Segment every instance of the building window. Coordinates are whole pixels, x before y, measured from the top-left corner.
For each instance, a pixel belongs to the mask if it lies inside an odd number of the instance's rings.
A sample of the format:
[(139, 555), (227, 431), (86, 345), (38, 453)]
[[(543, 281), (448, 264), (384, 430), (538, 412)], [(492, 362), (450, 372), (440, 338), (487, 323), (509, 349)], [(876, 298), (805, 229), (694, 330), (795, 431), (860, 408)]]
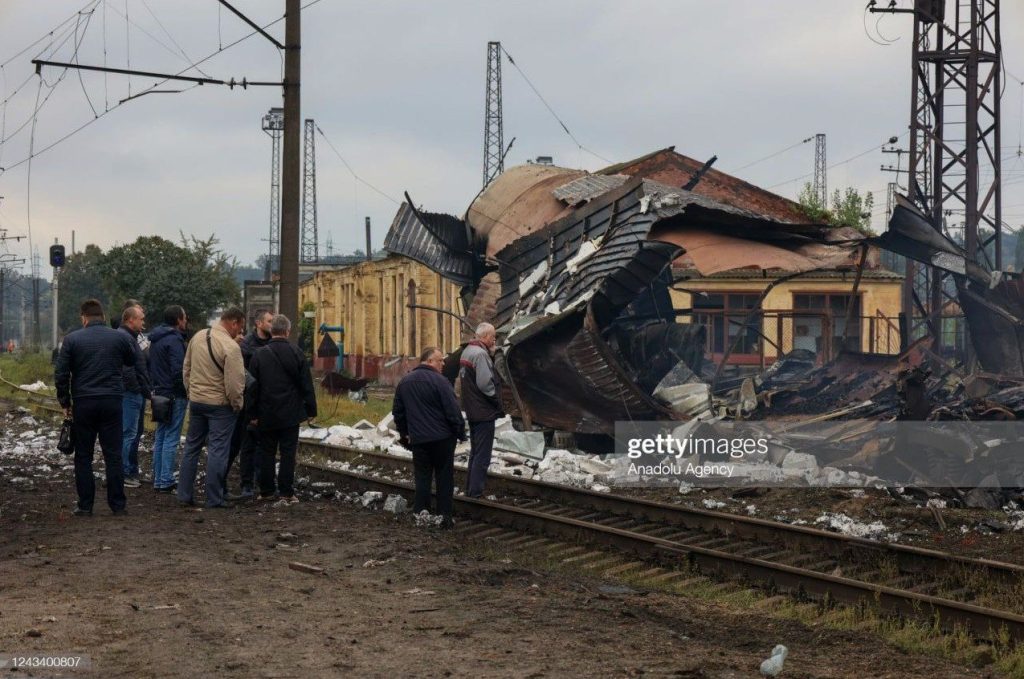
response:
[(841, 348), (847, 335), (846, 320), (852, 304), (853, 322), (849, 330), (849, 338), (850, 346), (859, 349), (861, 345), (861, 318), (860, 297), (841, 293), (793, 293), (793, 348), (808, 350), (817, 354), (827, 349), (826, 341), (836, 350)]
[(757, 354), (760, 347), (763, 319), (758, 314), (744, 330), (744, 324), (750, 310), (756, 307), (760, 295), (743, 293), (709, 293), (705, 295), (693, 294), (693, 305), (695, 321), (707, 326), (707, 346), (711, 354), (723, 354), (739, 339), (737, 346), (732, 350), (732, 354)]

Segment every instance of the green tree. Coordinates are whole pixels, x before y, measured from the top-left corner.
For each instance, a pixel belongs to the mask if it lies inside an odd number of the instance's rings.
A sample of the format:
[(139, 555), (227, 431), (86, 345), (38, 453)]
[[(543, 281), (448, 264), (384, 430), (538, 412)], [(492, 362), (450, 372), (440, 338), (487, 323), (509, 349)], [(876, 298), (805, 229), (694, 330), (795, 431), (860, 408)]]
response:
[(102, 303), (106, 310), (109, 306), (109, 297), (106, 292), (100, 269), (104, 255), (98, 246), (90, 244), (82, 251), (67, 256), (65, 265), (59, 277), (59, 297), (58, 320), (60, 333), (64, 334), (80, 325), (79, 307), (85, 299), (96, 298)]
[(163, 310), (174, 303), (184, 307), (194, 328), (205, 326), (209, 315), (216, 309), (229, 304), (237, 304), (240, 298), (239, 286), (234, 277), (234, 260), (216, 248), (217, 240), (212, 236), (205, 240), (182, 235), (180, 245), (158, 236), (141, 237), (132, 243), (112, 248), (104, 257), (100, 268), (105, 291), (117, 311), (128, 297), (140, 300), (147, 312), (147, 326), (152, 327), (162, 322)]
[(870, 225), (874, 200), (872, 192), (867, 192), (863, 197), (856, 189), (846, 188), (844, 192), (837, 189), (832, 193), (831, 206), (824, 205), (814, 191), (810, 183), (806, 183), (798, 196), (798, 202), (806, 216), (813, 221), (824, 223), (837, 227), (844, 226), (853, 228), (867, 235), (874, 235)]
[(1014, 261), (1015, 271), (1019, 272), (1024, 271), (1024, 229), (1021, 229), (1016, 232), (1015, 236)]

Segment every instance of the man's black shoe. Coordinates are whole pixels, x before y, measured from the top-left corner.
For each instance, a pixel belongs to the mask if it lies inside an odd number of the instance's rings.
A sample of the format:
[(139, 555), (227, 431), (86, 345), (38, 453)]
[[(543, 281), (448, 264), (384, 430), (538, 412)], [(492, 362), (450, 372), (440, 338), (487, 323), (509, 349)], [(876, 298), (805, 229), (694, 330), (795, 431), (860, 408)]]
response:
[(174, 492), (176, 489), (176, 484), (165, 487), (154, 487), (154, 491), (160, 493), (165, 493), (169, 494)]
[(229, 502), (225, 502), (220, 504), (207, 507), (210, 509), (230, 509), (234, 508), (234, 504)]
[(128, 513), (127, 509), (123, 508), (121, 509), (113, 510), (112, 513), (115, 516), (124, 516), (128, 514)]
[(92, 517), (92, 510), (87, 510), (80, 508), (76, 508), (72, 511), (73, 516), (82, 517)]
[(178, 501), (179, 506), (184, 507), (195, 507), (195, 502), (192, 500), (187, 501), (179, 500)]

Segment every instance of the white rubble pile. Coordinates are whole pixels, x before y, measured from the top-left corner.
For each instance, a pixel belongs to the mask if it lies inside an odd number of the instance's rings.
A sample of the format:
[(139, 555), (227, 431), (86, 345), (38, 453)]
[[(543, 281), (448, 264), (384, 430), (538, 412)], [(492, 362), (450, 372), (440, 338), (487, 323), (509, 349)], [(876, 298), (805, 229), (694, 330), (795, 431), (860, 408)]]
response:
[(813, 522), (845, 535), (878, 540), (894, 540), (898, 538), (898, 534), (892, 533), (880, 520), (869, 523), (860, 522), (843, 513), (837, 513), (825, 512)]
[(35, 393), (44, 392), (50, 389), (42, 380), (35, 382), (36, 383), (19, 385), (19, 388), (23, 390), (28, 391)]

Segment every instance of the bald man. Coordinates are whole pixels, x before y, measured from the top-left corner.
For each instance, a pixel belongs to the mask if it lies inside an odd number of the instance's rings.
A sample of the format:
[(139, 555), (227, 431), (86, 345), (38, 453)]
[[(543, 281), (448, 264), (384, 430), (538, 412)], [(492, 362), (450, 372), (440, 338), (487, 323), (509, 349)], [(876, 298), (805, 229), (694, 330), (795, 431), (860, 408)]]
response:
[(496, 341), (496, 332), (494, 326), (488, 323), (482, 323), (477, 327), (474, 338), (463, 351), (460, 360), (460, 372), (462, 405), (469, 423), (471, 448), (468, 470), (468, 481), (466, 494), (471, 497), (482, 496), (491, 459), (495, 430), (495, 420), (504, 415), (500, 400), (500, 380), (494, 369), (492, 354)]

